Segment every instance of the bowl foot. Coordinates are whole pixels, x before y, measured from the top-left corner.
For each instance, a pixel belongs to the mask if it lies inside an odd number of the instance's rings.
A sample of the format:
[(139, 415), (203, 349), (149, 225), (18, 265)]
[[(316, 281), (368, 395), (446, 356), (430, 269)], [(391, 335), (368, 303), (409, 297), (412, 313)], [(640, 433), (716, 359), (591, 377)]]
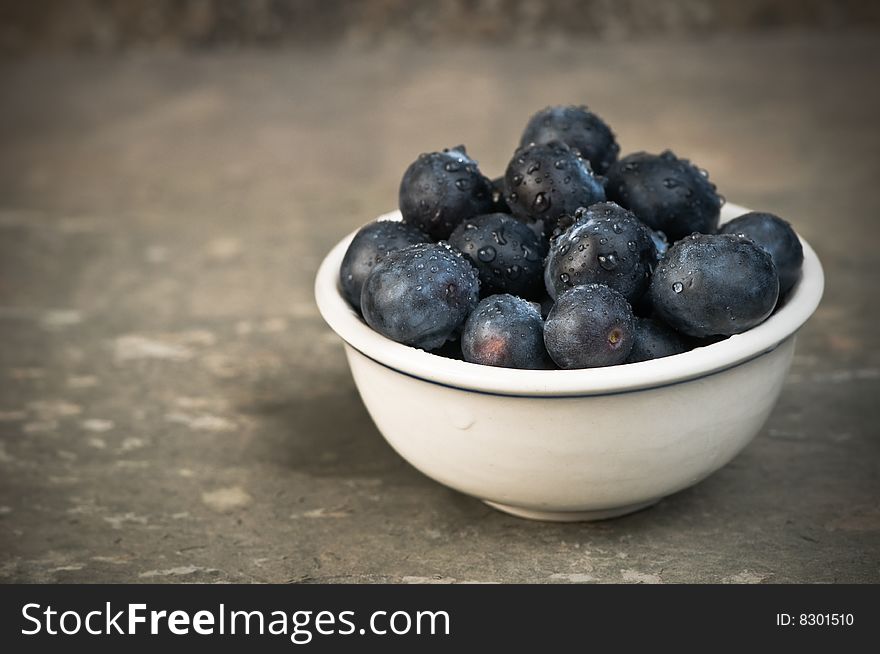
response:
[(522, 518), (541, 521), (562, 522), (596, 521), (619, 517), (647, 508), (658, 502), (660, 498), (648, 501), (614, 508), (588, 511), (552, 511), (536, 510), (508, 505), (487, 500), (483, 500), (485, 504), (500, 511)]

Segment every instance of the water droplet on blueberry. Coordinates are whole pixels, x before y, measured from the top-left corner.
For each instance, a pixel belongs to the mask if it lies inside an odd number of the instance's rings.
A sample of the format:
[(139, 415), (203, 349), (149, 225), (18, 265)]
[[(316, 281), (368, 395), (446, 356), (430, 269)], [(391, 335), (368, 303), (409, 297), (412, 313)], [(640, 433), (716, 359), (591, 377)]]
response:
[(619, 263), (617, 257), (615, 253), (609, 253), (607, 254), (599, 254), (598, 259), (599, 265), (604, 269), (608, 271), (612, 271), (616, 269)]
[(479, 260), (483, 262), (488, 263), (494, 260), (496, 256), (496, 250), (491, 246), (486, 246), (478, 250), (478, 256)]
[(534, 200), (532, 204), (532, 210), (538, 213), (542, 213), (548, 210), (550, 207), (551, 202), (547, 194), (543, 192), (541, 192), (536, 195)]

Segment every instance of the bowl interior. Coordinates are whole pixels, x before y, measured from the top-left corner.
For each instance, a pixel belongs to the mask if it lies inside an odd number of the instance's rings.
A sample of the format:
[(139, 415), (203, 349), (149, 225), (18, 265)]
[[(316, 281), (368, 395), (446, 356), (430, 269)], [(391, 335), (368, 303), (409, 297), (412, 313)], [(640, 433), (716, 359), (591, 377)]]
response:
[[(352, 232), (338, 243), (326, 256), (319, 269), (315, 284), (315, 294), (319, 310), (328, 324), (346, 343), (374, 361), (408, 375), (449, 386), (497, 394), (552, 396), (603, 394), (659, 386), (704, 376), (742, 363), (772, 349), (802, 326), (818, 306), (824, 287), (824, 274), (817, 256), (809, 244), (802, 239), (804, 258), (802, 276), (785, 301), (769, 319), (752, 329), (719, 342), (666, 358), (609, 367), (577, 370), (523, 370), (491, 367), (443, 357), (395, 342), (372, 330), (348, 304), (339, 288), (339, 268), (347, 247), (356, 232)], [(726, 222), (749, 210), (729, 203), (722, 208), (721, 221)], [(400, 213), (396, 211), (379, 217), (383, 219), (400, 220)]]

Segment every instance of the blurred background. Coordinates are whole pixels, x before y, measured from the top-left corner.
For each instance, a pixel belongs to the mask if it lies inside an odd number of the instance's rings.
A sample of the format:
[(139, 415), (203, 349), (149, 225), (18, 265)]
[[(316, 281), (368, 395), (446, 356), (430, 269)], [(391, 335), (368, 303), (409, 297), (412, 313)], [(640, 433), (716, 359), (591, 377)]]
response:
[(8, 52), (71, 51), (116, 51), (134, 48), (203, 48), (353, 45), (424, 44), (541, 45), (586, 39), (614, 40), (623, 38), (692, 37), (704, 38), (721, 34), (742, 34), (800, 30), (833, 31), (876, 28), (880, 22), (880, 7), (867, 0), (735, 0), (447, 0), (439, 3), (428, 0), (376, 0), (364, 2), (337, 0), (34, 0), (27, 2), (2, 2), (0, 46)]
[[(880, 177), (880, 2), (764, 0), (698, 2), (694, 0), (472, 0), (468, 1), (168, 0), (2, 0), (0, 15), (0, 581), (499, 581), (756, 582), (880, 580), (880, 484), (877, 393), (880, 382), (880, 349), (876, 345)], [(322, 257), (343, 235), (395, 206), (401, 173), (419, 153), (464, 143), (490, 178), (502, 174), (529, 116), (546, 105), (587, 104), (610, 124), (625, 152), (670, 148), (704, 168), (729, 201), (786, 217), (819, 253), (828, 274), (825, 301), (800, 336), (798, 354), (779, 405), (761, 435), (740, 457), (713, 477), (643, 513), (597, 525), (537, 525), (502, 515), (421, 477), (386, 446), (357, 398), (338, 340), (323, 324), (312, 301), (313, 275)]]

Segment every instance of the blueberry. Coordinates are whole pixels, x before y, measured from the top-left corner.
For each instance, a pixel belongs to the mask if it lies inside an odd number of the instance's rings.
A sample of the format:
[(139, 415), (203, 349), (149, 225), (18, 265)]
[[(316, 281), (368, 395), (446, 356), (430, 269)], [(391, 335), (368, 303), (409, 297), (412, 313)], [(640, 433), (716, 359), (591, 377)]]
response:
[(773, 310), (779, 294), (779, 277), (770, 255), (747, 238), (729, 234), (708, 235), (693, 234), (674, 244), (661, 261), (652, 278), (649, 290), (654, 310), (658, 316), (678, 331), (697, 337), (730, 335), (743, 332), (765, 320)]
[(552, 241), (546, 262), (544, 279), (547, 291), (552, 298), (570, 287), (593, 283), (605, 284), (621, 293), (631, 303), (635, 303), (646, 291), (652, 269), (657, 260), (657, 254), (650, 230), (629, 211), (612, 202), (595, 204), (584, 210), (579, 210), (574, 224)]
[(620, 149), (610, 128), (600, 117), (590, 111), (584, 106), (554, 106), (545, 108), (532, 116), (523, 132), (520, 145), (525, 147), (531, 143), (546, 143), (552, 141), (561, 141), (580, 154), (583, 158), (589, 161), (593, 170), (602, 175), (617, 158)]
[(543, 337), (543, 320), (535, 305), (521, 298), (508, 294), (490, 295), (480, 302), (465, 323), (461, 342), (464, 359), (469, 362), (498, 367), (529, 369), (547, 368), (547, 358)]
[(391, 252), (413, 244), (430, 242), (428, 236), (413, 226), (397, 221), (376, 221), (361, 228), (350, 243), (342, 262), (340, 270), (340, 282), (345, 297), (354, 308), (360, 309), (360, 297), (363, 283), (375, 264)]
[(602, 284), (588, 284), (568, 289), (559, 296), (545, 323), (544, 335), (545, 345), (552, 359), (562, 368), (586, 368), (616, 365), (624, 362), (632, 349), (634, 338), (634, 316), (629, 303), (620, 293)]
[(656, 319), (635, 317), (635, 335), (632, 349), (625, 363), (632, 363), (667, 357), (685, 352), (688, 348), (680, 335), (668, 325)]
[(392, 252), (375, 265), (364, 283), (361, 298), (361, 307), (364, 319), (370, 327), (392, 340), (427, 350), (437, 349), (448, 340), (455, 338), (464, 322), (479, 300), (479, 280), (477, 272), (467, 258), (446, 243), (436, 244), (417, 244)]
[(605, 200), (605, 193), (602, 184), (592, 173), (588, 163), (563, 143), (554, 141), (549, 143), (522, 147), (517, 150), (506, 171), (505, 180), (506, 199), (515, 217), (525, 221), (541, 221), (544, 232), (548, 236), (559, 226), (560, 220), (569, 220), (576, 210)]
[(464, 145), (442, 151), (423, 154), (407, 168), (401, 182), (399, 192), (399, 205), (404, 221), (415, 226), (428, 234), (435, 241), (447, 239), (453, 230), (462, 220), (493, 211), (493, 193), (491, 183), (479, 170), (476, 161), (467, 156)]
[(530, 298), (537, 297), (542, 289), (543, 258), (546, 251), (546, 245), (543, 238), (537, 235), (526, 225), (505, 214), (495, 213), (467, 219), (456, 227), (448, 242), (465, 254), (472, 262), (479, 272), (482, 294), (486, 296), (498, 293), (508, 293)]
[(616, 162), (607, 172), (606, 191), (608, 198), (629, 209), (651, 228), (663, 231), (673, 242), (693, 232), (714, 233), (717, 229), (723, 199), (717, 194), (715, 185), (710, 182), (705, 173), (685, 159), (681, 159), (668, 150), (658, 155), (641, 152), (629, 155)]
[(788, 222), (771, 213), (749, 212), (721, 226), (721, 233), (736, 234), (743, 234), (769, 253), (777, 269), (780, 280), (780, 296), (784, 296), (800, 278), (803, 261), (803, 248), (797, 235)]

